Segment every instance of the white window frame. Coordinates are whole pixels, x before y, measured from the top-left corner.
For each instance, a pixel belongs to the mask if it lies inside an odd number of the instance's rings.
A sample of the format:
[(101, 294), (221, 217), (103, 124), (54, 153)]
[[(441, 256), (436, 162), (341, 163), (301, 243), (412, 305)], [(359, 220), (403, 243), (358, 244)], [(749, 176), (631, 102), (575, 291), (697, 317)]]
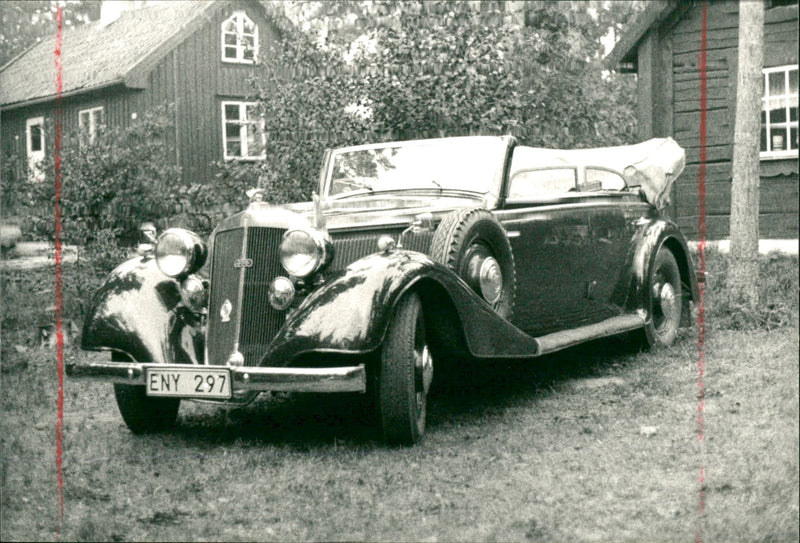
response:
[[(763, 69), (764, 79), (764, 90), (762, 98), (762, 111), (769, 112), (769, 100), (782, 99), (785, 104), (785, 110), (786, 122), (780, 124), (785, 126), (776, 127), (773, 132), (770, 116), (766, 114), (766, 124), (761, 126), (766, 128), (766, 141), (767, 149), (760, 152), (760, 158), (767, 159), (796, 158), (798, 154), (798, 148), (791, 148), (791, 128), (798, 128), (798, 120), (792, 121), (790, 116), (791, 110), (790, 99), (798, 96), (790, 94), (790, 73), (798, 71), (798, 65), (785, 65)], [(777, 95), (770, 95), (769, 82), (769, 76), (774, 73), (784, 73), (784, 93)], [(785, 150), (772, 151), (772, 135), (779, 135), (781, 130), (783, 130)]]
[[(85, 141), (92, 145), (95, 141), (98, 130), (103, 123), (103, 121), (98, 121), (98, 118), (101, 114), (104, 118), (104, 106), (98, 106), (91, 108), (83, 109), (78, 111), (79, 130), (84, 141)], [(89, 122), (88, 126), (85, 126), (83, 119), (84, 114), (88, 114)]]
[[(233, 160), (262, 160), (266, 158), (265, 149), (266, 141), (263, 118), (253, 120), (247, 118), (247, 106), (258, 106), (258, 102), (222, 101), (221, 106), (222, 136), (223, 152), (224, 160), (228, 161)], [(235, 124), (239, 125), (239, 132), (241, 155), (228, 155), (228, 145), (227, 128), (228, 124)], [(258, 125), (261, 135), (261, 144), (262, 154), (253, 156), (249, 155), (248, 142), (248, 127), (254, 125)], [(226, 117), (226, 106), (236, 105), (239, 109), (239, 118), (235, 120), (228, 120)]]
[[(46, 141), (44, 119), (43, 115), (38, 117), (28, 118), (26, 121), (26, 150), (29, 169), (33, 175), (34, 180), (39, 181), (43, 180), (44, 176), (38, 164), (45, 158)], [(40, 142), (40, 150), (36, 151), (33, 150), (33, 142), (31, 129), (35, 126), (39, 126)]]
[[(239, 10), (234, 12), (230, 17), (223, 22), (220, 28), (221, 32), (221, 61), (230, 63), (251, 64), (257, 61), (259, 49), (259, 38), (258, 25), (251, 19), (247, 15), (244, 11)], [(232, 57), (226, 55), (227, 48), (233, 47), (230, 45), (226, 45), (225, 39), (226, 35), (234, 35), (236, 38), (236, 55)], [(246, 47), (243, 38), (246, 36), (253, 36), (253, 59), (249, 59), (245, 58)], [(227, 23), (233, 20), (237, 26), (235, 32), (226, 30)], [(252, 34), (245, 32), (245, 23), (248, 22), (253, 25), (254, 30)]]

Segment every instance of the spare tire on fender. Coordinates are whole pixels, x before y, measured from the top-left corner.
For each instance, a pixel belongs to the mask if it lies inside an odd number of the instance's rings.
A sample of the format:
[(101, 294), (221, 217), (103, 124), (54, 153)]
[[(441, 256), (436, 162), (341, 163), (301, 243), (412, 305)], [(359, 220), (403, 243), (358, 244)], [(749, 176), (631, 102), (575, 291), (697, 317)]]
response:
[(463, 208), (455, 211), (445, 217), (439, 225), (433, 236), (430, 253), (432, 259), (446, 266), (459, 276), (503, 318), (510, 319), (513, 312), (515, 291), (515, 270), (512, 250), (505, 230), (492, 213), (487, 210), (478, 208)]

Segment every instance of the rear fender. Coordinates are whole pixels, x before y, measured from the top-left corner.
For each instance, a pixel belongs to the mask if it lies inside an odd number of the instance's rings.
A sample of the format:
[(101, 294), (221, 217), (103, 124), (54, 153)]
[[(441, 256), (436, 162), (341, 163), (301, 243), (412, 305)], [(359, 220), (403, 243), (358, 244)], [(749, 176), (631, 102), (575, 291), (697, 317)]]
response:
[(81, 346), (85, 350), (107, 350), (123, 353), (137, 362), (172, 363), (200, 363), (204, 349), (204, 338), (202, 328), (197, 318), (182, 306), (179, 283), (161, 272), (152, 258), (134, 258), (124, 263), (111, 272), (95, 295), (87, 313), (83, 328)]
[(427, 323), (425, 327), (438, 345), (459, 337), (474, 357), (529, 357), (538, 353), (538, 342), (500, 317), (460, 279), (445, 267), (432, 261), (424, 254), (408, 251), (394, 251), (389, 253), (377, 253), (354, 262), (344, 272), (313, 292), (289, 318), (272, 343), (262, 359), (262, 366), (289, 365), (295, 357), (308, 353), (364, 354), (377, 350), (382, 344), (395, 306), (403, 294), (413, 288), (420, 292)]
[[(647, 285), (648, 277), (658, 251), (662, 246), (668, 248), (673, 254), (678, 264), (682, 283), (689, 300), (697, 302), (699, 295), (697, 280), (695, 271), (685, 237), (673, 222), (663, 219), (658, 219), (643, 227), (637, 234), (629, 258), (628, 270), (631, 270), (631, 279), (628, 292), (628, 301), (626, 305), (630, 309), (645, 309), (647, 297)], [(688, 305), (686, 305), (684, 317), (688, 318)]]

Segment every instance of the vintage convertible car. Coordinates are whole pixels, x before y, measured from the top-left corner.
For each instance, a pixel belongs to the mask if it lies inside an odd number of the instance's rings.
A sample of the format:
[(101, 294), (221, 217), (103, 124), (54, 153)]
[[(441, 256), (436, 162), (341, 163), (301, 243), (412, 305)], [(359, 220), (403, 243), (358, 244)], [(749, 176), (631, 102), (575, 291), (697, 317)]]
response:
[(233, 404), (247, 402), (263, 391), (358, 392), (369, 394), (385, 441), (413, 445), (425, 435), (426, 399), (434, 377), (443, 378), (447, 367), (465, 360), (529, 359), (599, 337), (627, 333), (648, 346), (672, 344), (679, 325), (689, 323), (689, 302), (697, 299), (697, 282), (685, 240), (675, 224), (662, 215), (673, 182), (684, 166), (684, 152), (672, 139), (656, 139), (632, 146), (570, 151), (540, 149), (518, 145), (513, 136), (449, 138), (376, 144), (336, 149), (325, 154), (315, 201), (278, 207), (263, 201), (261, 190), (251, 190), (248, 208), (220, 222), (206, 243), (189, 230), (170, 228), (157, 237), (150, 225), (142, 230), (148, 241), (135, 257), (114, 270), (96, 295), (83, 327), (82, 349), (111, 351), (110, 362), (68, 365), (69, 376), (113, 381), (119, 411), (133, 433), (163, 429), (175, 422), (180, 399), (203, 399)]

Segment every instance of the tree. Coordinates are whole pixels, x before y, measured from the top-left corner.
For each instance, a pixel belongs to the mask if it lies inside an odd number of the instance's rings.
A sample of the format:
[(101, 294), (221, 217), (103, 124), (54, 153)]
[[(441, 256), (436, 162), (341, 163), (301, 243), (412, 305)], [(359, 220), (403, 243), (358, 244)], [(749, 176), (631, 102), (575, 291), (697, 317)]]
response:
[(0, 3), (0, 66), (2, 66), (42, 39), (55, 36), (55, 15), (58, 4), (62, 6), (62, 22), (67, 27), (81, 25), (99, 19), (101, 0), (5, 0)]
[(451, 0), (323, 3), (301, 2), (274, 5), (276, 13), (285, 14), (279, 50), (268, 58), (257, 88), (267, 124), (267, 160), (260, 176), (269, 190), (281, 185), (271, 198), (275, 202), (310, 194), (322, 148), (371, 141), (474, 134), (515, 134), (523, 144), (556, 147), (583, 147), (627, 143), (635, 136), (633, 77), (603, 73), (601, 37), (635, 15), (641, 4), (620, 4), (610, 11), (606, 2), (470, 2)]
[(741, 0), (739, 8), (739, 41), (736, 110), (734, 133), (733, 164), (733, 178), (731, 190), (730, 239), (730, 261), (728, 273), (728, 297), (734, 306), (743, 305), (745, 311), (754, 309), (758, 302), (759, 158), (760, 119), (762, 87), (764, 5), (762, 0)]

